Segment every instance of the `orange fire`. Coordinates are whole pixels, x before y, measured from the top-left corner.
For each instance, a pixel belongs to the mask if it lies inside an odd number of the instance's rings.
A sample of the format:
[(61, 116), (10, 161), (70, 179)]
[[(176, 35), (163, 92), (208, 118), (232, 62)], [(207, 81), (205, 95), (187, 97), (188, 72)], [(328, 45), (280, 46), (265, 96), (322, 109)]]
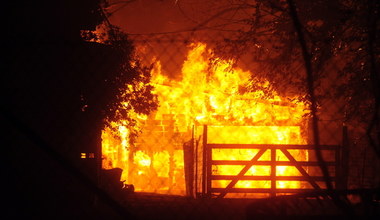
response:
[[(187, 57), (182, 66), (182, 77), (179, 81), (171, 79), (161, 71), (161, 63), (157, 60), (151, 72), (152, 76), (151, 83), (154, 87), (154, 93), (158, 96), (159, 106), (157, 111), (147, 116), (130, 112), (129, 116), (134, 118), (138, 122), (133, 128), (141, 132), (136, 141), (131, 144), (129, 127), (126, 121), (111, 122), (111, 127), (103, 129), (102, 142), (103, 169), (118, 168), (123, 168), (122, 180), (135, 186), (136, 191), (183, 195), (187, 194), (184, 177), (184, 159), (183, 144), (192, 139), (201, 140), (201, 125), (209, 125), (208, 143), (261, 144), (305, 144), (305, 113), (308, 107), (296, 97), (280, 97), (271, 87), (269, 81), (256, 78), (250, 71), (245, 71), (233, 66), (232, 61), (217, 58), (211, 49), (204, 43), (194, 43), (190, 45)], [(257, 150), (239, 149), (213, 149), (212, 154), (212, 160), (250, 160)], [(241, 165), (230, 166), (218, 165), (213, 165), (213, 174), (226, 175), (236, 175), (242, 169)], [(244, 188), (269, 188), (271, 184), (265, 181), (238, 181), (235, 187)], [(261, 166), (253, 166), (246, 175), (270, 175), (270, 167)], [(277, 166), (277, 175), (300, 175), (298, 171), (292, 167)], [(277, 188), (300, 188), (300, 182), (294, 181), (277, 181)], [(212, 182), (214, 187), (225, 187), (229, 181), (221, 180)], [(302, 160), (307, 160), (307, 154), (294, 152), (295, 157)], [(278, 150), (277, 160), (287, 160)], [(268, 160), (271, 156), (267, 153), (262, 156), (260, 160)]]

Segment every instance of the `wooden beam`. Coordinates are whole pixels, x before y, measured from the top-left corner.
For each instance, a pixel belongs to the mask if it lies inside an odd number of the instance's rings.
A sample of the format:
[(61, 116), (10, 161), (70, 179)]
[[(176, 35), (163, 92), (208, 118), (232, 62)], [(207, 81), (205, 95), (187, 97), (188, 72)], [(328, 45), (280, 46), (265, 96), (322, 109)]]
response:
[(205, 196), (207, 192), (206, 193), (207, 185), (207, 149), (207, 125), (204, 125), (203, 128), (203, 139), (202, 160), (202, 195)]
[(212, 163), (211, 165), (212, 159), (212, 149), (208, 147), (207, 143), (205, 146), (206, 148), (206, 157), (207, 169), (206, 180), (207, 178), (206, 184), (207, 182), (206, 188), (207, 196), (210, 197), (211, 197), (211, 192), (210, 190), (212, 185), (211, 185), (212, 167)]
[[(276, 176), (276, 180), (279, 181), (308, 181), (308, 178), (303, 176)], [(258, 180), (263, 180), (267, 181), (271, 180), (272, 177), (270, 176), (243, 176), (238, 179), (240, 180), (253, 180), (251, 181)], [(212, 181), (213, 180), (232, 180), (236, 178), (236, 176), (234, 175), (215, 175), (211, 176)], [(313, 179), (315, 181), (324, 181), (323, 176), (310, 176), (309, 178)], [(335, 180), (335, 176), (333, 179)]]
[(339, 175), (340, 180), (340, 184), (339, 188), (343, 190), (346, 190), (348, 187), (349, 166), (349, 154), (350, 156), (349, 149), (349, 142), (348, 131), (347, 126), (343, 126), (342, 133), (342, 146), (340, 152), (341, 152), (340, 156), (340, 177)]
[[(277, 149), (284, 149), (284, 148), (289, 150), (294, 149), (302, 149), (313, 150), (315, 146), (313, 145), (296, 145), (276, 144), (218, 144), (208, 143), (208, 146), (212, 148), (223, 149), (266, 149), (270, 148)], [(335, 145), (320, 145), (321, 150), (335, 150), (341, 146)]]
[[(246, 165), (251, 163), (251, 161), (247, 160), (212, 160), (212, 165)], [(297, 161), (296, 163), (300, 166), (319, 166), (318, 162), (314, 161), (308, 162), (310, 161)], [(295, 163), (290, 161), (275, 161), (276, 166), (295, 166)], [(252, 165), (263, 166), (269, 166), (273, 163), (270, 161), (257, 161)], [(329, 166), (336, 166), (336, 163), (334, 162), (326, 162), (326, 165)]]
[[(229, 191), (229, 193), (271, 193), (273, 189), (269, 188), (231, 188)], [(327, 190), (304, 189), (292, 189), (278, 188), (274, 191), (277, 193), (298, 193), (317, 192), (323, 192)], [(225, 191), (225, 188), (213, 188), (211, 192), (214, 193), (221, 193)]]
[(232, 189), (242, 176), (252, 167), (253, 163), (257, 161), (265, 152), (268, 149), (262, 149), (251, 159), (251, 163), (246, 165), (239, 173), (236, 177), (236, 178), (232, 180), (224, 190), (224, 191), (219, 194), (218, 198), (223, 198), (227, 193), (230, 189)]
[(281, 149), (282, 153), (292, 162), (296, 165), (295, 166), (304, 177), (306, 177), (307, 181), (316, 189), (320, 190), (321, 189), (318, 184), (315, 183), (315, 182), (303, 168), (303, 167), (297, 164), (297, 162), (291, 154), (285, 149)]
[(274, 197), (276, 196), (276, 174), (276, 149), (272, 148), (271, 149), (271, 171), (270, 175), (271, 179), (271, 190), (272, 188), (271, 196)]

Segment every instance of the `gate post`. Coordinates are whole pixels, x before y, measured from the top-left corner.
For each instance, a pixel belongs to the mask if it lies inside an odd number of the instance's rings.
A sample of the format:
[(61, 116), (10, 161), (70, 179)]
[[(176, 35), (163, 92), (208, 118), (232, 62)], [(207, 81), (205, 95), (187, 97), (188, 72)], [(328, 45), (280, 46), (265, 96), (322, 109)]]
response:
[(348, 184), (349, 166), (349, 144), (348, 131), (347, 126), (344, 125), (343, 127), (342, 134), (342, 140), (341, 159), (341, 184), (340, 188), (342, 189), (346, 189), (348, 188)]
[(271, 178), (271, 193), (270, 193), (272, 197), (275, 197), (276, 195), (276, 163), (276, 150), (273, 145), (271, 149), (271, 174), (270, 172)]
[(208, 163), (207, 156), (208, 158), (207, 152), (208, 154), (207, 139), (207, 125), (204, 125), (203, 128), (203, 140), (202, 159), (202, 193), (203, 197), (206, 197), (208, 193), (209, 190), (207, 186), (209, 185), (208, 182), (209, 177), (207, 177), (208, 167)]
[(347, 189), (348, 177), (348, 173), (349, 153), (349, 148), (348, 133), (347, 126), (343, 125), (342, 130), (342, 143), (339, 149), (336, 149), (336, 178), (336, 189), (343, 190)]

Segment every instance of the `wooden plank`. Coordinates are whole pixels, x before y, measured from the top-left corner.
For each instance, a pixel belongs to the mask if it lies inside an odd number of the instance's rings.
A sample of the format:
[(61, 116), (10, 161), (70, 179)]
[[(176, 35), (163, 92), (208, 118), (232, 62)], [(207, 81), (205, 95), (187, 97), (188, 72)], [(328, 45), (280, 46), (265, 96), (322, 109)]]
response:
[[(271, 193), (273, 190), (270, 188), (233, 188), (229, 190), (229, 193)], [(326, 190), (305, 189), (290, 189), (278, 188), (274, 191), (277, 193), (298, 193), (317, 192), (322, 192)], [(211, 193), (220, 193), (224, 192), (225, 188), (213, 188), (211, 191)]]
[(207, 125), (204, 125), (203, 128), (203, 141), (202, 158), (202, 194), (205, 196), (207, 192), (206, 190), (207, 188), (207, 154), (206, 148), (207, 144)]
[(340, 152), (340, 177), (339, 189), (346, 190), (348, 186), (349, 166), (349, 153), (350, 155), (349, 148), (349, 142), (348, 131), (347, 126), (343, 126), (342, 133), (342, 146), (340, 150), (341, 154)]
[[(302, 176), (277, 176), (276, 179), (278, 181), (306, 181), (310, 180), (306, 177)], [(240, 180), (263, 180), (267, 181), (271, 180), (271, 176), (243, 176), (238, 179)], [(234, 175), (215, 175), (211, 176), (212, 181), (213, 180), (232, 180), (236, 178), (236, 176)], [(310, 176), (309, 178), (313, 179), (315, 181), (324, 181), (324, 180), (323, 176)], [(334, 180), (337, 178), (333, 177), (332, 179)]]
[(231, 188), (233, 188), (238, 181), (240, 177), (244, 176), (247, 171), (251, 168), (253, 163), (259, 159), (265, 152), (268, 149), (261, 149), (251, 160), (252, 164), (249, 164), (244, 167), (239, 173), (236, 177), (236, 178), (232, 180), (224, 190), (224, 191), (219, 194), (218, 198), (223, 198)]
[(198, 162), (199, 164), (198, 155), (198, 151), (199, 153), (198, 148), (199, 142), (197, 141), (195, 141), (194, 137), (195, 131), (195, 127), (193, 124), (192, 134), (193, 144), (195, 144), (195, 162), (194, 160), (195, 166), (195, 174), (194, 181), (195, 179), (194, 184), (195, 185), (194, 188), (195, 188), (194, 191), (195, 197), (198, 197), (199, 193), (198, 195)]
[(270, 175), (271, 179), (271, 190), (272, 188), (271, 196), (274, 197), (276, 196), (276, 165), (276, 149), (272, 148), (271, 149), (271, 171)]
[[(212, 148), (219, 149), (266, 149), (270, 148), (279, 149), (284, 149), (284, 148), (288, 150), (295, 149), (300, 149), (311, 150), (315, 149), (315, 145), (296, 145), (276, 144), (222, 144), (208, 143), (208, 146)], [(340, 146), (336, 145), (320, 145), (321, 150), (336, 150)]]
[(212, 188), (211, 185), (212, 168), (211, 161), (212, 163), (212, 155), (211, 148), (208, 147), (208, 145), (206, 145), (206, 153), (207, 169), (206, 179), (207, 178), (206, 184), (207, 182), (206, 188), (207, 196), (210, 197), (211, 197), (211, 193), (210, 189)]
[[(336, 165), (334, 169), (335, 173), (335, 176), (340, 177), (341, 177), (341, 170), (342, 172), (341, 165), (341, 148), (340, 148), (336, 150), (335, 151), (334, 153)], [(339, 178), (337, 182), (335, 184), (335, 189), (341, 189), (341, 179)], [(330, 174), (329, 174), (330, 176), (332, 175)]]
[[(269, 188), (232, 188), (227, 192), (232, 193), (271, 193), (272, 190)], [(212, 188), (211, 192), (214, 193), (221, 193), (225, 192), (225, 188)]]
[(294, 158), (287, 150), (283, 149), (281, 149), (282, 153), (292, 162), (294, 162), (295, 166), (303, 176), (307, 178), (309, 183), (316, 189), (320, 190), (321, 189), (318, 184), (316, 184), (314, 180), (310, 178), (309, 174), (304, 170), (302, 166), (298, 165), (296, 160)]
[[(251, 163), (251, 161), (245, 160), (212, 160), (212, 165), (246, 165)], [(296, 164), (300, 166), (319, 166), (318, 162), (314, 161), (311, 162), (307, 161), (297, 161)], [(295, 163), (290, 161), (275, 161), (276, 166), (295, 166)], [(253, 163), (253, 165), (264, 166), (269, 166), (273, 163), (270, 161), (257, 161)], [(334, 166), (337, 164), (334, 162), (325, 162), (327, 166)]]

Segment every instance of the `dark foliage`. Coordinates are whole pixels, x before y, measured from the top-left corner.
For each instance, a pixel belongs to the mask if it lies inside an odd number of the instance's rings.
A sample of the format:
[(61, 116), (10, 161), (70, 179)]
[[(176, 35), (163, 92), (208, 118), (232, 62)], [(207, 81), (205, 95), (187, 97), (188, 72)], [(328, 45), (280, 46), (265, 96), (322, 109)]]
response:
[[(80, 175), (85, 173), (94, 185), (97, 181), (99, 164), (92, 160), (80, 160), (81, 152), (94, 152), (96, 158), (100, 159), (100, 137), (104, 117), (111, 117), (121, 99), (121, 88), (142, 76), (147, 77), (149, 70), (138, 65), (132, 67), (130, 63), (134, 48), (123, 33), (115, 33), (112, 43), (104, 44), (86, 41), (80, 36), (81, 30), (94, 30), (105, 18), (99, 5), (101, 1), (86, 0), (80, 1), (43, 1), (13, 1), (2, 4), (2, 18), (4, 31), (2, 38), (1, 93), (1, 122), (4, 130), (2, 138), (5, 149), (5, 168), (3, 181), (6, 192), (3, 199), (7, 202), (5, 216), (22, 217), (65, 219), (76, 217), (102, 216), (104, 211), (111, 216), (110, 207), (93, 211), (94, 193), (65, 167), (75, 167)], [(137, 112), (146, 113), (150, 110), (139, 105), (141, 100), (136, 100)], [(150, 99), (150, 87), (140, 93)], [(44, 145), (33, 142), (32, 138), (43, 141)], [(62, 160), (56, 161), (54, 155), (60, 155)]]

